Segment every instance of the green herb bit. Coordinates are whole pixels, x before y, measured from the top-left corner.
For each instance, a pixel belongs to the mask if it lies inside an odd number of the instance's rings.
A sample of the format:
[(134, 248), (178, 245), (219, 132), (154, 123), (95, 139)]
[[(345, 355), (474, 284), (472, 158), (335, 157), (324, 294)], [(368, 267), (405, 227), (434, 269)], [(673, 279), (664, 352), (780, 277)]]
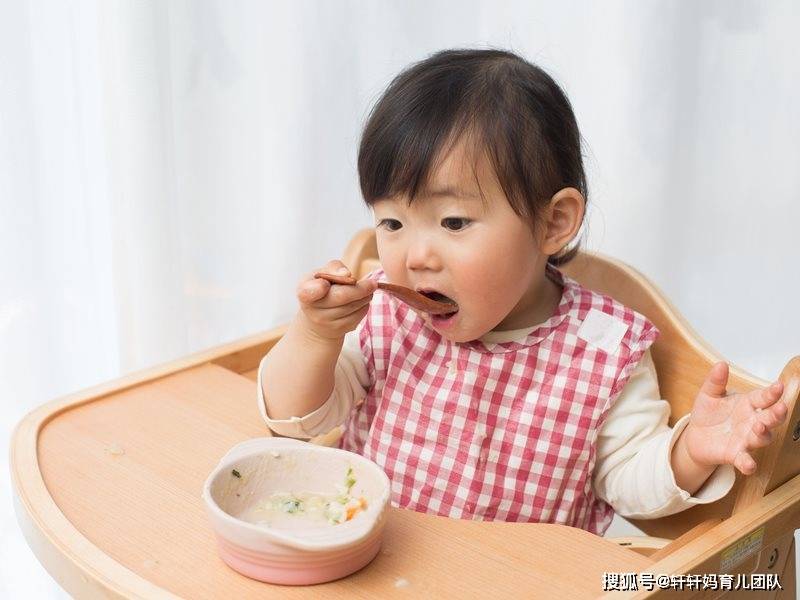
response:
[(284, 512), (291, 513), (295, 513), (301, 511), (301, 504), (300, 500), (296, 499), (291, 499), (283, 502), (281, 508)]
[(348, 467), (347, 474), (346, 473), (345, 484), (349, 494), (350, 490), (356, 482), (353, 472), (352, 467)]
[(232, 472), (233, 476), (238, 477), (236, 478), (241, 478), (241, 474), (235, 469), (233, 469)]

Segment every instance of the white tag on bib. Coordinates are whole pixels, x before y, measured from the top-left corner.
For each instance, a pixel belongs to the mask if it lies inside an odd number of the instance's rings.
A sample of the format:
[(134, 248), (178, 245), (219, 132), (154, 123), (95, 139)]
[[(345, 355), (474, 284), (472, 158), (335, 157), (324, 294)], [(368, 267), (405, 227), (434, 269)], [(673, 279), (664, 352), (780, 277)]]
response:
[(577, 333), (578, 337), (609, 354), (615, 354), (621, 341), (629, 327), (623, 322), (607, 314), (596, 309), (591, 309), (586, 316)]

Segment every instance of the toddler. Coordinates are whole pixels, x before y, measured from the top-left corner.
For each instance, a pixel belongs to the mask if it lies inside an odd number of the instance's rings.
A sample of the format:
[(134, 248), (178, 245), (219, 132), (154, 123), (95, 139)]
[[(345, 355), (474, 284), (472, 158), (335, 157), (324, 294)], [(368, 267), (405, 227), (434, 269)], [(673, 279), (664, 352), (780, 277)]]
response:
[[(780, 382), (747, 394), (726, 395), (727, 364), (715, 364), (699, 391), (692, 412), (669, 429), (669, 404), (660, 398), (649, 348), (659, 333), (646, 318), (609, 297), (584, 288), (557, 270), (575, 255), (587, 197), (579, 130), (568, 99), (549, 75), (513, 53), (496, 50), (443, 50), (407, 69), (392, 82), (371, 113), (361, 139), (358, 166), (362, 195), (374, 213), (380, 268), (351, 287), (307, 276), (297, 287), (300, 309), (283, 337), (264, 358), (259, 370), (259, 410), (276, 434), (307, 439), (333, 430), (342, 434), (338, 446), (362, 454), (380, 465), (391, 479), (392, 505), (457, 518), (561, 523), (602, 535), (616, 510), (626, 517), (654, 518), (720, 499), (732, 488), (736, 468), (748, 475), (757, 467), (749, 451), (771, 443), (771, 431), (787, 417)], [(383, 280), (456, 302), (459, 310), (447, 315), (423, 314), (375, 287)], [(324, 270), (349, 276), (341, 261), (330, 261)]]

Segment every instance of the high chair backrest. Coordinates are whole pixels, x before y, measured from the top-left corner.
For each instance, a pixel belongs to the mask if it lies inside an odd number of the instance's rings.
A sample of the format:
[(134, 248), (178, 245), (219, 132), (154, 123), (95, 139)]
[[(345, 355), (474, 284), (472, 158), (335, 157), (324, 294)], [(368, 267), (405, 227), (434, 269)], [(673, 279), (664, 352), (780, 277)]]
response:
[[(660, 334), (651, 351), (657, 372), (661, 397), (669, 402), (671, 407), (670, 425), (689, 412), (699, 388), (712, 366), (723, 358), (704, 342), (659, 290), (642, 274), (622, 262), (597, 254), (581, 253), (560, 270), (588, 288), (608, 295), (646, 316), (658, 327)], [(800, 459), (792, 444), (792, 431), (800, 415), (800, 406), (794, 407), (798, 389), (788, 389), (783, 398), (789, 404), (790, 418), (777, 433), (776, 439), (765, 455), (756, 455), (760, 470), (753, 477), (743, 478), (738, 474), (734, 489), (723, 499), (712, 504), (698, 505), (687, 511), (659, 519), (631, 521), (650, 535), (672, 539), (698, 525), (711, 519), (726, 518), (800, 472)], [(374, 230), (365, 229), (358, 232), (349, 244), (343, 260), (358, 279), (380, 266)], [(769, 384), (730, 364), (728, 391), (746, 391)], [(786, 378), (793, 374), (800, 377), (800, 359), (796, 358), (783, 370)]]

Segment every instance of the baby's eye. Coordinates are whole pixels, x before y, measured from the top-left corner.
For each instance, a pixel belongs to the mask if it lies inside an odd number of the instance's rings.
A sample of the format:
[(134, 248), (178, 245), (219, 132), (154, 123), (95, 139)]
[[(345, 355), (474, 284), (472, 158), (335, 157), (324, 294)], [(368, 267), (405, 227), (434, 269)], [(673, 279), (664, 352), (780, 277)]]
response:
[(465, 228), (471, 221), (470, 219), (458, 217), (449, 217), (443, 219), (441, 223), (443, 227), (449, 230), (454, 231), (458, 231)]
[(385, 227), (389, 231), (396, 231), (402, 227), (402, 223), (395, 219), (381, 219), (376, 227)]

